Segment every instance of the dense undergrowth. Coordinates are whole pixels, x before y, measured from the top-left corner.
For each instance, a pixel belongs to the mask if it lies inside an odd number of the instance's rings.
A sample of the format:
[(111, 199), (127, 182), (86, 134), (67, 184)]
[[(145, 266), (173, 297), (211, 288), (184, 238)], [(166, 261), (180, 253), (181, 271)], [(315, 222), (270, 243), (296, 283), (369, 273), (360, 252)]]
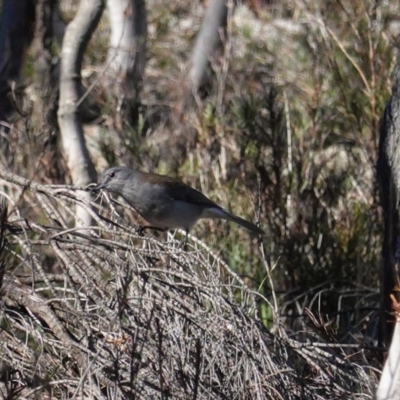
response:
[[(90, 146), (100, 171), (107, 165), (123, 164), (180, 177), (187, 183), (201, 190), (222, 206), (250, 220), (257, 221), (267, 233), (261, 246), (243, 230), (226, 222), (204, 221), (198, 224), (193, 233), (217, 253), (252, 291), (257, 292), (258, 314), (266, 328), (277, 329), (277, 317), (269, 301), (276, 294), (280, 326), (288, 336), (301, 341), (323, 336), (329, 343), (375, 344), (378, 306), (378, 279), (382, 226), (375, 174), (379, 121), (390, 92), (391, 73), (396, 55), (395, 39), (398, 2), (284, 1), (258, 8), (257, 16), (244, 5), (238, 7), (229, 26), (225, 46), (213, 61), (210, 69), (211, 83), (203, 88), (201, 100), (182, 113), (180, 83), (204, 10), (200, 2), (166, 1), (148, 1), (149, 23), (148, 59), (137, 126), (117, 128), (105, 93), (96, 93), (102, 124), (100, 131), (86, 126)], [(42, 183), (70, 183), (57, 145), (43, 147), (44, 141), (51, 142), (32, 122), (33, 97), (25, 99), (26, 115), (18, 117), (10, 141), (9, 152), (3, 161), (10, 171)], [(96, 78), (106, 57), (104, 45), (108, 27), (104, 19), (96, 34), (86, 57), (85, 72), (87, 88)], [(44, 218), (40, 209), (28, 206), (21, 200), (25, 217), (35, 220)], [(34, 78), (27, 73), (26, 82), (28, 89)], [(239, 303), (244, 292), (233, 291)], [(41, 257), (53, 257), (51, 252)]]

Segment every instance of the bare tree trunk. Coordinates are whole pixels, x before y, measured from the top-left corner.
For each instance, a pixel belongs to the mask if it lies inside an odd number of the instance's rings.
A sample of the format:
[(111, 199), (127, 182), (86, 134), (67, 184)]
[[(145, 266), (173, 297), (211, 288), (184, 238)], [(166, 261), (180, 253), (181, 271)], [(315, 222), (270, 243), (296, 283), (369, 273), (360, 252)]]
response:
[[(400, 397), (400, 321), (397, 320), (393, 335), (392, 343), (391, 343), (387, 359), (385, 363), (381, 378), (378, 387), (376, 395), (376, 400), (398, 400)], [(400, 310), (396, 310), (396, 315), (398, 319)]]
[(44, 129), (51, 130), (57, 126), (57, 118), (56, 113), (57, 109), (58, 87), (58, 83), (54, 75), (54, 66), (53, 61), (54, 55), (52, 51), (53, 34), (52, 25), (52, 18), (53, 10), (57, 0), (37, 0), (36, 7), (36, 17), (35, 42), (35, 89), (41, 93), (37, 98), (38, 107), (35, 114), (40, 120), (39, 128), (41, 132)]
[(64, 174), (59, 146), (57, 146), (57, 140), (59, 136), (59, 131), (57, 119), (57, 112), (59, 92), (59, 60), (55, 55), (53, 49), (54, 38), (53, 31), (54, 25), (53, 21), (57, 8), (58, 0), (37, 0), (36, 5), (36, 18), (35, 41), (33, 46), (35, 50), (35, 68), (34, 72), (35, 82), (36, 100), (33, 105), (34, 109), (32, 116), (34, 123), (41, 135), (46, 146), (46, 151), (42, 160), (45, 165), (47, 172), (47, 176), (51, 178), (54, 183), (62, 183)]
[(145, 0), (108, 0), (107, 5), (109, 12), (111, 31), (110, 45), (107, 60), (106, 86), (113, 89), (110, 91), (115, 100), (118, 119), (116, 123), (121, 130), (125, 125), (132, 126), (137, 124), (138, 107), (140, 102), (140, 94), (145, 66), (147, 38), (147, 17)]
[(222, 42), (221, 38), (222, 38), (227, 25), (228, 9), (228, 4), (234, 2), (227, 0), (211, 0), (204, 17), (200, 31), (197, 36), (193, 51), (190, 58), (188, 76), (187, 88), (193, 92), (191, 93), (196, 93), (205, 80), (207, 68), (215, 50)]
[(378, 176), (381, 187), (381, 200), (384, 213), (384, 238), (382, 250), (381, 283), (381, 303), (380, 318), (379, 341), (382, 344), (389, 344), (393, 330), (393, 318), (391, 315), (391, 305), (390, 294), (397, 296), (396, 288), (399, 287), (400, 247), (399, 220), (400, 185), (400, 58), (396, 65), (394, 85), (392, 92), (392, 96), (386, 107), (381, 124), (378, 163)]
[[(58, 120), (67, 164), (74, 184), (80, 186), (84, 186), (97, 180), (96, 172), (88, 151), (86, 145), (79, 113), (81, 98), (81, 65), (84, 52), (92, 34), (97, 26), (105, 6), (104, 0), (81, 0), (76, 16), (67, 27), (63, 42), (61, 60), (60, 93)], [(92, 222), (89, 213), (81, 207), (77, 207), (77, 224), (87, 226)], [(86, 192), (84, 194), (87, 200), (91, 198), (90, 194)]]

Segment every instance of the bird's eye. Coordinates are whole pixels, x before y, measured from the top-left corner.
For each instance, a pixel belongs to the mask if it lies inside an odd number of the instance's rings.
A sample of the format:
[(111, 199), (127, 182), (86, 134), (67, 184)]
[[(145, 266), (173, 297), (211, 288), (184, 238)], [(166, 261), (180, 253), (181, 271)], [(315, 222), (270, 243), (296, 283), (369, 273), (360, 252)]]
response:
[(110, 178), (114, 178), (115, 176), (115, 172), (111, 172), (109, 175)]

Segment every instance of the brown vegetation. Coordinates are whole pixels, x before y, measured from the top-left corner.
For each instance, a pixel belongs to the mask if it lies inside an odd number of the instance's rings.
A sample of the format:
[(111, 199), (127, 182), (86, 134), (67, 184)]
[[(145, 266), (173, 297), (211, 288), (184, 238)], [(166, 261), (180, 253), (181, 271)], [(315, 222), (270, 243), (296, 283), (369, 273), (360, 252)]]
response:
[[(137, 118), (132, 127), (123, 127), (99, 82), (106, 62), (107, 20), (103, 18), (85, 56), (84, 83), (100, 117), (85, 126), (90, 151), (98, 170), (118, 163), (179, 177), (234, 213), (260, 223), (267, 233), (262, 245), (238, 227), (222, 222), (206, 221), (198, 223), (185, 253), (175, 239), (149, 234), (140, 237), (133, 228), (138, 223), (134, 213), (113, 203), (92, 202), (92, 215), (98, 226), (90, 230), (72, 229), (75, 204), (88, 207), (74, 188), (50, 185), (71, 182), (59, 149), (45, 145), (55, 139), (32, 123), (31, 108), (40, 92), (31, 90), (35, 60), (29, 58), (25, 75), (25, 95), (20, 114), (9, 135), (9, 154), (1, 160), (9, 172), (0, 171), (5, 196), (9, 199), (7, 222), (3, 213), (2, 238), (0, 358), (4, 396), (36, 396), (116, 398), (248, 398), (321, 399), (373, 397), (385, 352), (377, 346), (379, 303), (379, 264), (383, 228), (375, 175), (380, 118), (391, 89), (391, 75), (396, 58), (394, 34), (399, 5), (393, 1), (370, 4), (366, 1), (307, 1), (275, 2), (257, 10), (257, 17), (245, 6), (238, 6), (228, 22), (223, 48), (211, 62), (207, 84), (202, 87), (196, 104), (182, 113), (181, 96), (187, 62), (205, 9), (200, 2), (148, 2), (148, 55)], [(56, 159), (59, 172), (52, 173)], [(74, 11), (63, 9), (71, 18)]]

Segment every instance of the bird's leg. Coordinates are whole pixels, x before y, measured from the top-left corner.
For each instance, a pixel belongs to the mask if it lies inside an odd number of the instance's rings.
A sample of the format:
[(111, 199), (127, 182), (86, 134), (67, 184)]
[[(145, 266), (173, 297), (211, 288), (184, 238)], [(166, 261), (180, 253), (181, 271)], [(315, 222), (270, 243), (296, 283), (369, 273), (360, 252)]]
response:
[(185, 229), (185, 237), (183, 241), (181, 243), (183, 244), (181, 244), (183, 248), (184, 251), (187, 251), (188, 234), (189, 230), (187, 229)]
[(135, 227), (135, 229), (136, 233), (140, 236), (144, 236), (145, 227), (141, 225), (139, 225)]

